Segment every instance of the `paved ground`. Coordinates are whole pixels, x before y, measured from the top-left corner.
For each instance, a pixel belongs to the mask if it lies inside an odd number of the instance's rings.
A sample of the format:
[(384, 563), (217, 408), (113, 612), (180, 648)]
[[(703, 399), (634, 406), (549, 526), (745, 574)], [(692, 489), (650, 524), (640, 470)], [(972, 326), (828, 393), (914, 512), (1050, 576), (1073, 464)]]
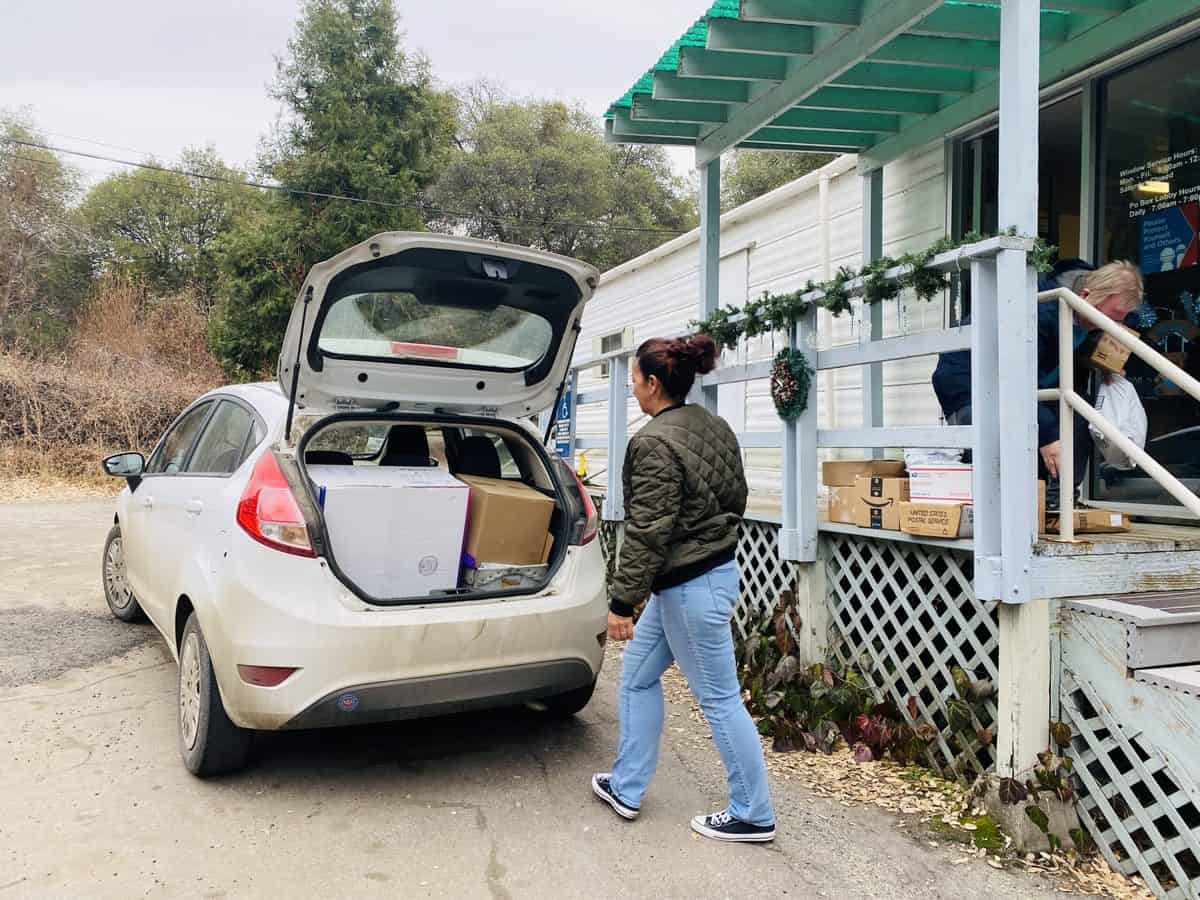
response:
[(588, 792), (589, 773), (607, 767), (617, 740), (614, 666), (607, 669), (595, 701), (575, 721), (551, 724), (527, 709), (376, 727), (268, 736), (249, 772), (205, 783), (189, 776), (180, 764), (175, 744), (174, 665), (150, 629), (108, 626), (98, 578), (101, 544), (112, 517), (109, 501), (0, 506), (0, 764), (0, 900), (16, 897), (332, 897), (563, 898), (626, 897), (1011, 898), (1056, 897), (1045, 882), (975, 864), (951, 866), (951, 851), (933, 850), (900, 833), (890, 817), (869, 809), (849, 809), (786, 785), (775, 791), (781, 837), (773, 846), (719, 846), (691, 835), (687, 818), (722, 799), (723, 781), (715, 751), (686, 736), (695, 726), (680, 709), (669, 721), (658, 778), (636, 824), (619, 821)]

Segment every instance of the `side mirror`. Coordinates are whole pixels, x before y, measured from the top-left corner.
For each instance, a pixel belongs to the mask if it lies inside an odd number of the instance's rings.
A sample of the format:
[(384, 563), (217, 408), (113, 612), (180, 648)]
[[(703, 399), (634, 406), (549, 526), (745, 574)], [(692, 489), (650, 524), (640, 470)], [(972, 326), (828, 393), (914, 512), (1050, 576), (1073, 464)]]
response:
[(130, 481), (131, 488), (136, 487), (145, 468), (145, 457), (139, 452), (123, 452), (104, 458), (102, 465), (107, 475), (114, 477), (123, 477)]

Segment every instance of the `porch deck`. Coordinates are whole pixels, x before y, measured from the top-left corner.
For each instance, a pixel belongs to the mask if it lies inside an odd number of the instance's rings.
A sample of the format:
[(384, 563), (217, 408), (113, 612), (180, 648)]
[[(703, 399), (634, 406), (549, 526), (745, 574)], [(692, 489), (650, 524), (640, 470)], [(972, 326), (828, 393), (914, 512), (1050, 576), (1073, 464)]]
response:
[[(1035, 546), (1035, 555), (1045, 557), (1071, 557), (1095, 555), (1142, 553), (1200, 552), (1200, 527), (1188, 525), (1160, 524), (1135, 522), (1127, 533), (1078, 535), (1073, 542), (1062, 542), (1053, 534), (1044, 534)], [(921, 543), (954, 549), (973, 550), (973, 541), (969, 538), (951, 540), (927, 537), (917, 537), (899, 532), (874, 530), (829, 521), (825, 509), (821, 508), (817, 517), (820, 531), (857, 535), (878, 539)], [(749, 500), (746, 518), (777, 525), (782, 521), (782, 504), (779, 495), (752, 494)]]

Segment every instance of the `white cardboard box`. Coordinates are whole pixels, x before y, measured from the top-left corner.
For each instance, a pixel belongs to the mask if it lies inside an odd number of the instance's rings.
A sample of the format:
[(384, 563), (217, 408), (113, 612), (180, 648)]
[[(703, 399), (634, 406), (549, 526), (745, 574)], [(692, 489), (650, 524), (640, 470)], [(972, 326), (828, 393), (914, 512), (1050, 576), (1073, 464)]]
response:
[(941, 463), (936, 465), (922, 465), (909, 468), (909, 493), (912, 500), (964, 503), (973, 503), (973, 466), (966, 464)]
[(308, 465), (307, 471), (322, 497), (327, 530), (339, 568), (366, 593), (379, 598), (415, 597), (457, 588), (468, 512), (469, 488), (443, 470), (428, 468)]

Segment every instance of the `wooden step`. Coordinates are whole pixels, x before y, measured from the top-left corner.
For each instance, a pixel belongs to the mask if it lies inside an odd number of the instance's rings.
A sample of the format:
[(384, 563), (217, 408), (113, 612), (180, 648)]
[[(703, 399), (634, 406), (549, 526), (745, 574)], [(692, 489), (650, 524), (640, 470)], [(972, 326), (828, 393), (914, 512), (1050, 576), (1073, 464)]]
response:
[(1130, 669), (1139, 670), (1200, 664), (1200, 590), (1116, 595), (1101, 599), (1084, 599), (1064, 601), (1069, 609), (1117, 620), (1125, 624), (1127, 631), (1127, 664)]

